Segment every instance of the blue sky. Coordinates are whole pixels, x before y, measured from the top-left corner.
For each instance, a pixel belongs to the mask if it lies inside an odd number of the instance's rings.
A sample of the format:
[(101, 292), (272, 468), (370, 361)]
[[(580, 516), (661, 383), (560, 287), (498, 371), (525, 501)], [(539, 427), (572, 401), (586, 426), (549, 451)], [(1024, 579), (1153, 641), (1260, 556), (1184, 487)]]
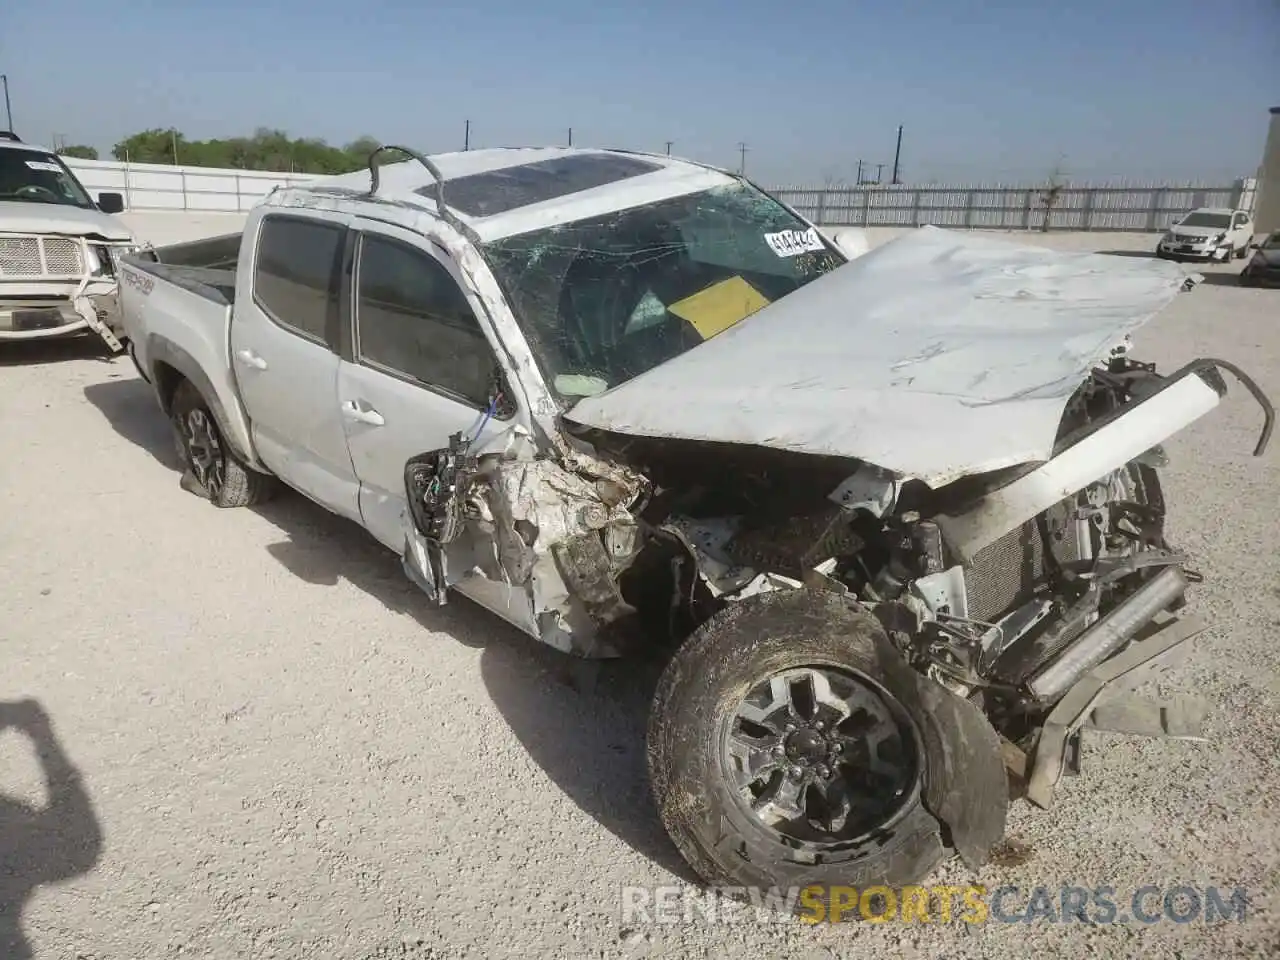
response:
[(136, 0), (132, 3), (12, 0), (0, 21), (0, 72), (9, 76), (15, 126), (24, 139), (49, 143), (54, 134), (106, 150), (124, 135), (146, 127), (174, 125), (192, 139), (247, 133), (263, 125), (341, 143), (363, 134), (437, 151), (460, 148), (468, 117), (474, 146), (563, 143), (572, 125), (575, 144), (663, 150), (736, 167), (739, 141), (747, 142), (747, 173), (767, 185), (853, 179), (859, 157), (872, 164), (892, 162), (896, 125), (904, 124), (903, 170), (907, 180), (992, 181), (1043, 177), (1059, 162), (1069, 178), (1231, 178), (1257, 169), (1271, 106), (1280, 106), (1280, 0), (1076, 0), (1070, 3), (998, 0), (814, 0), (794, 4), (756, 0), (677, 0), (412, 3), (389, 0), (219, 0)]

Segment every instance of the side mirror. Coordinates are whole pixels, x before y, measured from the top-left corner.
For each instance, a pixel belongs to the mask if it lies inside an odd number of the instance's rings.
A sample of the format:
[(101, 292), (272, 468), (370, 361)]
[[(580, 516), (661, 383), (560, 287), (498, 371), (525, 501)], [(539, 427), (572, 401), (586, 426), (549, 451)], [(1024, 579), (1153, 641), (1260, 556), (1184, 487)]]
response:
[(98, 194), (98, 203), (99, 209), (108, 214), (115, 214), (123, 212), (125, 208), (123, 195), (115, 192), (104, 192)]
[(839, 228), (828, 234), (832, 242), (847, 259), (853, 260), (867, 253), (869, 249), (869, 241), (865, 231), (857, 228)]

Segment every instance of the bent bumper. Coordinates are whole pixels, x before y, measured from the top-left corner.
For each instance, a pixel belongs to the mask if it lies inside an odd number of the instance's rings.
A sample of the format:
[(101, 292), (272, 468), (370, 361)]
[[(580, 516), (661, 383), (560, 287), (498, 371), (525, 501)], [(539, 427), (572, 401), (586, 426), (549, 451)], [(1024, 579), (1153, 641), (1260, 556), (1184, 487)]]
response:
[(1239, 379), (1263, 409), (1265, 420), (1254, 456), (1260, 456), (1268, 443), (1274, 424), (1275, 408), (1258, 386), (1233, 363), (1205, 357), (1168, 376), (1154, 393), (1135, 403), (1115, 417), (1030, 472), (986, 496), (971, 509), (955, 515), (941, 514), (935, 519), (952, 550), (966, 562), (972, 562), (981, 549), (1061, 501), (1154, 448), (1216, 407), (1227, 388), (1216, 368), (1228, 370)]
[(1166, 242), (1162, 241), (1158, 244), (1157, 252), (1162, 256), (1174, 259), (1213, 261), (1228, 262), (1232, 253), (1232, 247), (1229, 243), (1205, 245), (1191, 245)]
[(96, 331), (87, 316), (95, 316), (97, 323), (114, 331), (119, 329), (118, 299), (113, 292), (52, 300), (0, 300), (0, 340), (21, 341), (53, 339), (81, 334), (88, 331)]
[[(1123, 705), (1128, 719), (1141, 718), (1143, 701), (1130, 699), (1131, 690), (1166, 668), (1188, 649), (1183, 645), (1208, 627), (1200, 617), (1187, 617), (1167, 622), (1146, 638), (1133, 643), (1128, 649), (1099, 665), (1077, 682), (1054, 708), (1043, 726), (1027, 776), (1025, 797), (1038, 807), (1047, 808), (1051, 805), (1056, 786), (1067, 765), (1072, 743), (1093, 712), (1105, 705)], [(1146, 704), (1157, 716), (1157, 724), (1118, 731), (1161, 736), (1186, 736), (1179, 717), (1166, 706)]]

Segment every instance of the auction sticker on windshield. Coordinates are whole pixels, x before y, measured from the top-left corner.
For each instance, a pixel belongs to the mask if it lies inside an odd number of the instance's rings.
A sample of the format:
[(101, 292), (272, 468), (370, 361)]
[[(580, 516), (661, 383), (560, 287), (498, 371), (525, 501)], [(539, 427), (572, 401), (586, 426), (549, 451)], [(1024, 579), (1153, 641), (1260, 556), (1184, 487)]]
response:
[(810, 228), (806, 230), (787, 230), (775, 233), (764, 234), (765, 241), (778, 256), (786, 258), (796, 256), (805, 252), (812, 252), (825, 250), (825, 246), (816, 228)]

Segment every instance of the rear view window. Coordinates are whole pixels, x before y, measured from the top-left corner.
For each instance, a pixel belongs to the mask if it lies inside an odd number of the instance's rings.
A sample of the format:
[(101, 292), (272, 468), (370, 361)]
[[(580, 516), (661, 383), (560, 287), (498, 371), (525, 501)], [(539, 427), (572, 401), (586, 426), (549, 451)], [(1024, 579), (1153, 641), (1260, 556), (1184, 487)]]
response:
[(275, 322), (323, 343), (330, 320), (336, 316), (338, 305), (338, 279), (344, 228), (326, 223), (289, 217), (271, 216), (263, 219), (258, 246), (254, 277), (254, 294), (258, 304)]
[[(445, 204), (470, 216), (485, 217), (500, 214), (522, 207), (570, 195), (661, 169), (660, 165), (631, 156), (606, 154), (583, 154), (555, 158), (471, 175), (444, 181)], [(415, 191), (425, 196), (435, 197), (435, 185)]]

